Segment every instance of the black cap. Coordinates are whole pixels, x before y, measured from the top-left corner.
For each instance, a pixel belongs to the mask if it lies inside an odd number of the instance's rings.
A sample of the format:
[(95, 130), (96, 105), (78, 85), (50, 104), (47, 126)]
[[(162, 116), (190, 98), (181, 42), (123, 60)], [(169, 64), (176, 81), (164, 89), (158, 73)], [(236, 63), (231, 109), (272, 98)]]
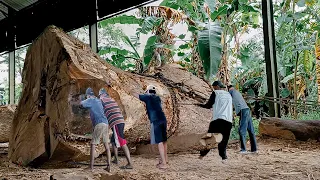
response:
[(213, 86), (219, 86), (221, 88), (225, 88), (224, 84), (220, 81), (214, 81), (212, 85)]

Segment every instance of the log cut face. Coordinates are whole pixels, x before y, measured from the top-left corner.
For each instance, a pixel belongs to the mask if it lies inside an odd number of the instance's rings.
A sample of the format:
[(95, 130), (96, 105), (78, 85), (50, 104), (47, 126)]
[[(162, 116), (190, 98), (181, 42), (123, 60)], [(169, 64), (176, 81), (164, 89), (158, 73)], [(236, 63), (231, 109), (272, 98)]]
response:
[[(52, 162), (64, 162), (70, 160), (83, 160), (88, 158), (90, 135), (92, 128), (91, 121), (87, 110), (80, 109), (76, 102), (80, 94), (84, 94), (87, 88), (91, 87), (97, 95), (100, 88), (105, 88), (108, 92), (118, 103), (124, 115), (126, 123), (125, 134), (129, 146), (136, 147), (140, 144), (148, 143), (150, 139), (149, 134), (149, 124), (144, 103), (132, 96), (129, 92), (142, 93), (147, 85), (152, 84), (156, 86), (158, 95), (162, 98), (164, 112), (168, 122), (168, 136), (180, 141), (194, 135), (198, 137), (206, 131), (211, 119), (211, 111), (202, 108), (181, 104), (199, 102), (209, 98), (211, 90), (207, 83), (188, 72), (174, 65), (166, 65), (154, 74), (142, 75), (125, 72), (106, 63), (86, 45), (74, 38), (69, 36), (55, 26), (50, 26), (37, 38), (29, 48), (26, 56), (22, 80), (24, 85), (20, 101), (14, 115), (10, 137), (9, 156), (12, 162), (23, 165), (34, 164), (41, 164), (50, 158)], [(185, 151), (199, 148), (198, 138), (194, 138), (185, 149), (171, 147), (176, 152)], [(100, 154), (103, 149), (98, 146), (97, 150)]]
[(295, 140), (300, 140), (305, 141), (310, 139), (315, 140), (320, 140), (320, 121), (316, 120), (285, 120), (277, 118), (262, 118), (259, 125), (259, 133), (262, 135), (267, 136), (284, 139)]

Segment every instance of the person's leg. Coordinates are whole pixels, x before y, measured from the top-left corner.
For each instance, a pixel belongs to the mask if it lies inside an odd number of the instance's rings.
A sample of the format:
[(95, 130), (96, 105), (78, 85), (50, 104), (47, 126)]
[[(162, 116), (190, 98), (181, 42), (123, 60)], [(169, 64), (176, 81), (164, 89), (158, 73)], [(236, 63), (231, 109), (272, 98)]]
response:
[(127, 165), (130, 166), (132, 165), (130, 154), (130, 153), (129, 149), (127, 145), (123, 145), (122, 148), (125, 154), (125, 156), (127, 160)]
[(90, 167), (88, 167), (92, 170), (93, 170), (94, 164), (94, 157), (95, 145), (93, 144), (91, 144), (90, 153)]
[(227, 159), (227, 155), (226, 150), (228, 143), (230, 135), (230, 134), (232, 127), (232, 123), (229, 122), (224, 120), (221, 120), (221, 125), (220, 127), (222, 131), (223, 138), (222, 140), (218, 145), (219, 154), (222, 159), (223, 160)]
[(251, 150), (251, 152), (256, 152), (257, 150), (257, 143), (255, 135), (254, 127), (251, 115), (249, 113), (248, 120), (249, 120), (248, 123), (248, 132), (250, 140)]
[(164, 146), (163, 142), (160, 142), (158, 145), (159, 152), (161, 159), (161, 163), (157, 166), (162, 169), (165, 168), (166, 168), (166, 159), (165, 155), (166, 157), (165, 153)]
[(97, 124), (94, 128), (92, 135), (92, 139), (90, 147), (90, 163), (89, 167), (92, 171), (93, 170), (94, 164), (94, 160), (95, 146), (100, 143), (100, 138), (102, 135), (104, 125), (102, 124)]
[(125, 156), (127, 160), (127, 165), (121, 168), (132, 169), (132, 164), (131, 160), (130, 153), (129, 149), (127, 145), (127, 141), (125, 140), (124, 133), (124, 128), (125, 124), (123, 123), (121, 123), (114, 126), (115, 143), (117, 146), (122, 147), (123, 150), (125, 154)]
[(167, 123), (164, 123), (161, 125), (162, 137), (164, 147), (165, 159), (166, 163), (168, 163), (168, 159), (167, 148)]
[(167, 148), (167, 142), (163, 142), (164, 147), (165, 159), (166, 163), (168, 163), (168, 159)]
[(109, 134), (108, 133), (109, 126), (107, 125), (106, 124), (103, 130), (103, 141), (107, 156), (107, 168), (104, 169), (107, 170), (109, 173), (110, 171), (111, 157), (110, 146), (109, 148), (108, 138)]
[[(215, 121), (211, 121), (209, 125), (208, 131), (206, 132), (211, 133), (221, 133), (220, 129), (221, 130), (220, 128), (219, 130), (220, 126), (220, 120), (213, 120)], [(203, 149), (205, 150), (200, 150), (200, 157), (198, 158), (202, 159), (205, 156), (210, 152), (210, 149)], [(218, 144), (218, 148), (219, 150), (219, 145), (221, 142)]]
[(112, 143), (112, 146), (114, 154), (114, 160), (113, 158), (112, 163), (117, 164), (118, 164), (118, 149), (116, 145)]
[(116, 141), (117, 141), (116, 139), (115, 128), (113, 128), (115, 127), (111, 128), (113, 133), (112, 134), (111, 138), (111, 142), (114, 154), (114, 158), (111, 162), (115, 164), (118, 164), (118, 149)]
[(160, 160), (159, 164), (156, 166), (161, 169), (166, 168), (166, 162), (167, 164), (166, 158), (167, 154), (166, 156), (165, 144), (167, 140), (166, 133), (166, 124), (164, 123), (160, 123), (162, 124), (154, 124), (154, 131), (155, 143), (157, 143), (161, 161)]
[(240, 112), (239, 128), (240, 144), (241, 152), (246, 152), (246, 135), (248, 123), (247, 119), (246, 109), (242, 109)]

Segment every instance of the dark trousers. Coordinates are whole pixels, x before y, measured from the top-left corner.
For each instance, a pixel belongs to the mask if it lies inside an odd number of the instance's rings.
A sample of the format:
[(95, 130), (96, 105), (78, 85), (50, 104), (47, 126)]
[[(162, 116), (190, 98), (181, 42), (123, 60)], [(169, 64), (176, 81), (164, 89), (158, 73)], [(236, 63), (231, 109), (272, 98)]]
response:
[(251, 148), (251, 150), (252, 152), (257, 151), (257, 143), (255, 135), (253, 123), (249, 108), (245, 108), (247, 109), (242, 109), (240, 112), (239, 131), (240, 141), (241, 151), (246, 151), (246, 133), (248, 132), (250, 140)]
[[(224, 136), (223, 137), (222, 141), (218, 144), (218, 148), (219, 154), (220, 155), (222, 159), (227, 159), (227, 157), (226, 150), (232, 127), (232, 123), (222, 119), (218, 119), (213, 121), (211, 121), (209, 126), (208, 133), (220, 133)], [(206, 149), (208, 150), (201, 150), (200, 152), (200, 156), (204, 156), (207, 155), (210, 150), (211, 149)]]

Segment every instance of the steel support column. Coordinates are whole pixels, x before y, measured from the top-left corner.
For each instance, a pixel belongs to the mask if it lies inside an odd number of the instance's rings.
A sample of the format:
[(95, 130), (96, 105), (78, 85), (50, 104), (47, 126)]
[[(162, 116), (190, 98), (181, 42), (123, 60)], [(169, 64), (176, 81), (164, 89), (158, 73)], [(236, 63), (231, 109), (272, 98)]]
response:
[(9, 104), (14, 104), (15, 102), (15, 51), (10, 51), (9, 54)]
[[(274, 21), (273, 12), (273, 5), (272, 0), (262, 0), (262, 7), (263, 25), (264, 39), (265, 53), (266, 71), (267, 77), (268, 93), (268, 97), (272, 97), (274, 101), (278, 101), (279, 95), (278, 79), (277, 66), (276, 54), (275, 45)], [(270, 102), (269, 107), (269, 115), (272, 117), (280, 117), (280, 105), (275, 102)]]
[(90, 45), (93, 51), (97, 53), (98, 51), (98, 38), (97, 23), (95, 23), (89, 26)]

